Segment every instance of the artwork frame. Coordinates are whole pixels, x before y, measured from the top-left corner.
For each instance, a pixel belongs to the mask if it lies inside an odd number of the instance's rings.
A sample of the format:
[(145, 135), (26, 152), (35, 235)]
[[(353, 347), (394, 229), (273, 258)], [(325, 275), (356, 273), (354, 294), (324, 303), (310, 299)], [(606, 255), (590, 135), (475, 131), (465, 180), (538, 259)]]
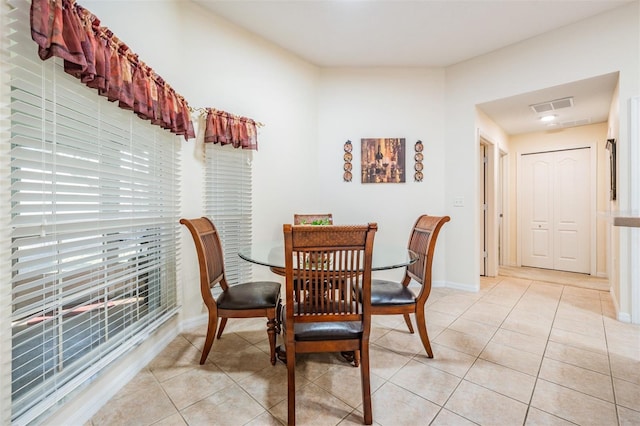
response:
[(405, 155), (405, 150), (406, 142), (405, 138), (361, 138), (361, 183), (405, 183), (406, 178)]

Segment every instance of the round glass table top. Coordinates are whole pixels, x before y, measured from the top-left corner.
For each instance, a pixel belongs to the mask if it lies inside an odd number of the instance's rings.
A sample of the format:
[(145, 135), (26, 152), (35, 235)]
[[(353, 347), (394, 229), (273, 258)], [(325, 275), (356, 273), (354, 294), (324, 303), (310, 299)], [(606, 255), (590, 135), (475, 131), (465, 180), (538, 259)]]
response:
[[(267, 242), (257, 243), (239, 250), (238, 255), (243, 259), (250, 262), (274, 268), (285, 268), (284, 251), (284, 245), (282, 241), (268, 243)], [(374, 244), (372, 263), (372, 270), (376, 271), (404, 267), (418, 261), (418, 255), (405, 247), (381, 245), (377, 246)]]

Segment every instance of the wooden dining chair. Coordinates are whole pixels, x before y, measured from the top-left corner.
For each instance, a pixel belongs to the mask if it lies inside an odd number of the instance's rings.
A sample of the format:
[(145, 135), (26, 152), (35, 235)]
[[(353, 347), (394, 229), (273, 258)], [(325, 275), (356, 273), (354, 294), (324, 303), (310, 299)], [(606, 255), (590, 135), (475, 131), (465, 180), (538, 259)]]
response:
[[(402, 314), (410, 333), (414, 333), (409, 314), (413, 313), (422, 343), (429, 358), (434, 358), (428, 336), (425, 317), (425, 305), (431, 291), (432, 281), (432, 263), (437, 237), (443, 225), (450, 220), (450, 216), (435, 216), (421, 215), (417, 220), (412, 230), (407, 247), (418, 255), (418, 260), (412, 264), (406, 267), (403, 279), (399, 282), (376, 279), (372, 280), (371, 299), (371, 310), (373, 315), (385, 315)], [(408, 287), (412, 280), (421, 285), (417, 296)]]
[(331, 212), (326, 214), (294, 214), (294, 225), (312, 225), (316, 224), (323, 225), (333, 225), (333, 218)]
[[(295, 425), (295, 366), (297, 353), (354, 351), (360, 353), (361, 386), (365, 424), (372, 424), (372, 415), (370, 385), (369, 340), (371, 312), (370, 299), (373, 243), (377, 225), (371, 222), (367, 225), (316, 226), (294, 225), (287, 224), (283, 225), (285, 249), (286, 302), (281, 312), (283, 337), (285, 342), (288, 377), (288, 425)], [(365, 295), (361, 304), (357, 298), (359, 293)]]
[[(208, 310), (208, 325), (206, 338), (199, 364), (204, 364), (213, 344), (219, 317), (221, 323), (216, 337), (220, 339), (227, 322), (227, 318), (242, 318), (267, 317), (267, 331), (270, 347), (271, 364), (275, 366), (276, 358), (275, 346), (278, 327), (276, 319), (281, 304), (280, 289), (281, 285), (277, 282), (267, 281), (246, 282), (233, 285), (228, 284), (225, 276), (223, 252), (219, 236), (215, 225), (206, 217), (195, 219), (181, 219), (180, 223), (188, 228), (194, 240), (199, 263), (200, 277), (200, 287), (203, 300)], [(218, 283), (222, 291), (216, 299), (213, 295), (212, 290)]]

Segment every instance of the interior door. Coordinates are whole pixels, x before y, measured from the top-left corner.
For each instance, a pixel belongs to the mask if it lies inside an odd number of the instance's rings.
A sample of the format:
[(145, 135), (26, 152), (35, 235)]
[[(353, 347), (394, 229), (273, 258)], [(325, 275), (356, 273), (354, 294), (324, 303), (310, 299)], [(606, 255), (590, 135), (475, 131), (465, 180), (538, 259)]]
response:
[(553, 214), (553, 153), (525, 154), (521, 158), (522, 173), (521, 200), (523, 208), (521, 221), (523, 229), (521, 242), (522, 252), (522, 265), (550, 269), (554, 269), (552, 228)]
[(523, 229), (521, 242), (522, 254), (522, 265), (573, 272), (590, 273), (590, 230), (589, 226), (590, 172), (590, 148), (576, 149), (523, 155), (521, 163), (522, 169), (522, 225)]

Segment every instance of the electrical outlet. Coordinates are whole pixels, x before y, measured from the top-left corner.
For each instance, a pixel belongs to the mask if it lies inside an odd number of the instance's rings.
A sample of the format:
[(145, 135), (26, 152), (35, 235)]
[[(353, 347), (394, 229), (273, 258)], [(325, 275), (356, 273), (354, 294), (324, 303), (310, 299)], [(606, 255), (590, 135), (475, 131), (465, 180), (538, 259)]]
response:
[(463, 207), (464, 205), (464, 198), (462, 197), (458, 197), (454, 198), (453, 206), (456, 207)]

